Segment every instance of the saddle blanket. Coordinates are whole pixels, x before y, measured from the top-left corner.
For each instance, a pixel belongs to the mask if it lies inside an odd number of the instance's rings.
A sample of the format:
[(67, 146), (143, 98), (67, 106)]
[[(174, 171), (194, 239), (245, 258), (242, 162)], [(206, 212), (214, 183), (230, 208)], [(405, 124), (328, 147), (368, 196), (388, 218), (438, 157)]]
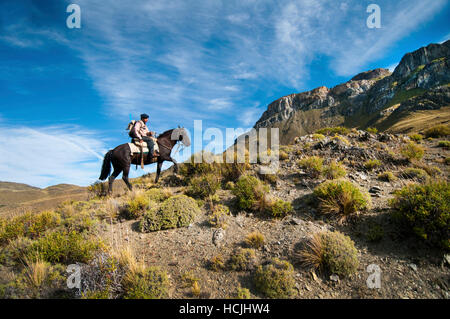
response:
[[(133, 143), (128, 143), (129, 146), (132, 154), (139, 153), (139, 155), (141, 151), (140, 147)], [(143, 153), (148, 153), (149, 151), (148, 146), (147, 148), (147, 143), (144, 142), (143, 145)], [(157, 143), (155, 143), (154, 146), (154, 151), (159, 151), (159, 148)]]

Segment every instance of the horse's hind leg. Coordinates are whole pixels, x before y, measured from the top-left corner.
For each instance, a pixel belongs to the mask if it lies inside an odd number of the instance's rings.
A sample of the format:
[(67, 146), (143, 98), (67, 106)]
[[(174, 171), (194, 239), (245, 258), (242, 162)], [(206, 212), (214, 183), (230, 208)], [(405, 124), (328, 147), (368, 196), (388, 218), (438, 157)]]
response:
[(160, 177), (161, 169), (163, 163), (162, 161), (158, 161), (157, 166), (157, 170), (156, 174), (155, 183), (158, 183), (159, 177)]
[(123, 170), (123, 176), (122, 178), (125, 183), (131, 192), (132, 189), (132, 185), (129, 183), (128, 174), (129, 176), (130, 166), (126, 166)]
[(109, 178), (109, 183), (108, 194), (111, 194), (112, 192), (112, 188), (114, 181), (117, 177), (122, 171), (122, 169), (117, 169), (115, 168), (113, 173), (112, 174)]

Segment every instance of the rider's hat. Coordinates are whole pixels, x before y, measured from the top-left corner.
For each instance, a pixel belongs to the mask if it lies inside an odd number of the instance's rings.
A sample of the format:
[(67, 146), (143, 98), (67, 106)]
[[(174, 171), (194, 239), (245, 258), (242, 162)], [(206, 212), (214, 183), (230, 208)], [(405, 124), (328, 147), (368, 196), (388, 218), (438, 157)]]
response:
[(144, 119), (149, 118), (149, 115), (148, 115), (144, 113), (145, 114), (141, 114), (141, 119)]

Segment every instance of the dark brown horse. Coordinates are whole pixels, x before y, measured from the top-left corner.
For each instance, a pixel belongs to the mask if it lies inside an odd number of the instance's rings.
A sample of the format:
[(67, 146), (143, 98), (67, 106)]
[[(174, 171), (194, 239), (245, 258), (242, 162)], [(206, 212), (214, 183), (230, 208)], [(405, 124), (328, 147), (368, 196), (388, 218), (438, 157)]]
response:
[[(103, 181), (111, 174), (111, 163), (114, 169), (114, 170), (109, 179), (109, 184), (108, 193), (112, 193), (112, 186), (114, 181), (121, 172), (123, 172), (123, 180), (129, 189), (132, 190), (132, 187), (128, 179), (130, 168), (132, 164), (140, 165), (140, 154), (132, 154), (129, 144), (125, 143), (116, 147), (115, 149), (108, 151), (104, 158), (101, 174), (99, 179)], [(158, 157), (144, 156), (144, 165), (155, 163), (157, 163), (157, 172), (155, 180), (155, 184), (158, 182), (162, 165), (164, 161), (170, 161), (174, 163), (174, 172), (176, 173), (178, 170), (177, 162), (171, 157), (171, 153), (172, 149), (178, 142), (182, 142), (186, 146), (190, 146), (190, 140), (188, 135), (186, 129), (181, 128), (169, 130), (159, 135), (157, 139), (160, 154)]]

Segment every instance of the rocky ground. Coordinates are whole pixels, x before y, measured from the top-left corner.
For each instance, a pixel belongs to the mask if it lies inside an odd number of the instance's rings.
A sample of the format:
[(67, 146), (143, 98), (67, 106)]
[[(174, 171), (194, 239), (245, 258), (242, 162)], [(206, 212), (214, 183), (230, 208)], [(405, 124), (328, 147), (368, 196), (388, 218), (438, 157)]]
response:
[[(253, 285), (252, 272), (220, 271), (216, 272), (209, 269), (208, 263), (214, 256), (222, 255), (226, 261), (237, 247), (245, 246), (244, 236), (258, 229), (265, 237), (265, 245), (257, 251), (258, 261), (263, 263), (273, 257), (287, 260), (295, 266), (297, 298), (449, 298), (450, 286), (449, 256), (420, 242), (415, 238), (404, 235), (390, 219), (388, 203), (393, 191), (412, 181), (401, 178), (392, 182), (382, 182), (377, 177), (379, 173), (387, 171), (397, 174), (409, 166), (414, 166), (398, 156), (399, 147), (410, 139), (406, 136), (381, 134), (375, 135), (359, 132), (347, 135), (348, 145), (345, 140), (328, 138), (319, 141), (311, 135), (296, 139), (296, 143), (282, 149), (288, 154), (288, 158), (281, 162), (276, 181), (271, 184), (271, 193), (284, 200), (292, 202), (295, 212), (282, 219), (267, 219), (232, 208), (234, 197), (229, 190), (219, 190), (220, 203), (230, 206), (232, 214), (225, 230), (211, 227), (208, 222), (209, 214), (208, 205), (204, 205), (202, 212), (189, 227), (148, 233), (137, 232), (137, 221), (124, 221), (113, 224), (104, 224), (100, 236), (118, 246), (131, 245), (139, 258), (150, 264), (158, 265), (167, 271), (171, 280), (170, 298), (193, 298), (190, 287), (185, 287), (182, 277), (189, 273), (197, 278), (201, 291), (200, 298), (224, 298), (233, 297), (238, 286), (250, 289), (252, 298), (262, 298)], [(324, 179), (311, 178), (295, 164), (298, 159), (312, 155), (321, 156), (327, 162), (336, 159), (343, 162), (347, 170), (347, 178), (371, 193), (374, 208), (342, 223), (319, 214), (308, 200), (315, 186), (321, 183)], [(337, 230), (351, 237), (358, 249), (360, 263), (357, 274), (347, 279), (306, 269), (299, 264), (294, 252), (297, 246), (312, 234), (323, 229)], [(438, 178), (448, 179), (449, 167), (444, 160), (450, 153), (448, 149), (436, 147), (438, 140), (425, 140), (420, 143), (426, 150), (423, 160), (415, 165), (439, 167)], [(372, 264), (378, 265), (381, 270), (381, 289), (369, 289), (366, 282), (369, 275), (366, 268)], [(184, 188), (173, 183), (178, 179), (169, 171), (163, 173), (161, 185), (170, 189), (175, 194), (184, 192)], [(383, 165), (371, 171), (364, 168), (364, 162), (369, 159), (379, 159)], [(376, 240), (371, 236), (375, 233)]]

